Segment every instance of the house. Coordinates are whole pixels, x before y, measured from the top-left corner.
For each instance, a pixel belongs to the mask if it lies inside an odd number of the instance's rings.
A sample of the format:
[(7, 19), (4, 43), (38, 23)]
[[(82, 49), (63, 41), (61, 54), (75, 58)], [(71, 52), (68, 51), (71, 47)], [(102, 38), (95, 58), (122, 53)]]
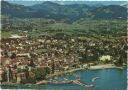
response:
[(20, 36), (16, 34), (13, 34), (13, 36), (12, 34), (10, 38), (12, 39), (23, 38), (27, 36)]
[(30, 57), (30, 54), (28, 53), (24, 53), (20, 54), (17, 54), (17, 57)]
[(24, 72), (20, 72), (22, 73), (17, 73), (17, 83), (22, 83), (23, 80), (26, 80), (26, 76)]
[(2, 82), (2, 80), (3, 70), (0, 66), (0, 82)]

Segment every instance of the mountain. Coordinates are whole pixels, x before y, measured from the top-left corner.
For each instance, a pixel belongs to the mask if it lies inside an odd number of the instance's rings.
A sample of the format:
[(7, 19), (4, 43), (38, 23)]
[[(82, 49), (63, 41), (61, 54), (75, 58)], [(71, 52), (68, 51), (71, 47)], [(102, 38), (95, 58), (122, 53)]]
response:
[(39, 17), (49, 18), (53, 18), (54, 19), (58, 17), (60, 9), (61, 8), (59, 4), (48, 1), (44, 2), (44, 3), (31, 6), (29, 7), (31, 8), (36, 12), (32, 13), (32, 17), (38, 17), (41, 18)]
[(104, 19), (120, 19), (118, 18), (126, 19), (127, 17), (127, 8), (121, 6), (115, 5), (108, 5), (110, 6), (105, 6), (96, 8), (91, 11), (93, 16), (94, 15), (96, 15), (92, 18), (97, 19), (101, 19), (99, 18)]
[(46, 18), (58, 20), (66, 20), (64, 21), (72, 22), (77, 20), (81, 18), (90, 19), (126, 19), (127, 17), (127, 11), (126, 7), (125, 7), (118, 5), (109, 5), (105, 6), (103, 5), (95, 6), (91, 6), (84, 4), (77, 4), (61, 5), (54, 2), (47, 1), (40, 4), (38, 4), (31, 6), (27, 6), (14, 4), (4, 1), (2, 1), (1, 4), (2, 8), (1, 9), (2, 15), (7, 15), (13, 18), (15, 17), (22, 18)]
[[(33, 17), (42, 17), (42, 16), (46, 18), (50, 18), (58, 20), (62, 19), (71, 20), (71, 21), (81, 18), (82, 15), (85, 14), (86, 11), (89, 11), (87, 10), (92, 8), (86, 5), (75, 4), (69, 5), (62, 5), (55, 3), (47, 1), (48, 2), (44, 2), (44, 3), (32, 6), (30, 7), (35, 10), (37, 11), (34, 13), (33, 12)], [(37, 14), (38, 12), (38, 16), (36, 16)]]
[[(125, 1), (59, 1), (53, 0), (55, 1), (50, 1), (53, 2), (57, 3), (61, 5), (65, 5), (78, 4), (85, 4), (91, 6), (96, 6), (107, 5), (105, 6), (110, 5), (122, 5), (122, 4), (127, 2)], [(26, 0), (28, 1), (24, 0), (18, 1), (20, 0), (16, 1), (18, 0), (9, 0), (11, 1), (8, 0), (8, 2), (21, 5), (30, 6), (38, 4), (45, 2), (45, 0), (44, 1), (40, 0), (35, 1), (31, 0), (33, 1)]]
[(12, 4), (5, 1), (2, 1), (1, 4), (1, 11), (2, 15), (7, 15), (11, 17), (18, 17), (23, 18), (21, 17), (29, 16), (29, 11), (33, 10), (32, 9), (23, 5)]
[(121, 4), (119, 5), (126, 8), (128, 8), (128, 2), (125, 2)]

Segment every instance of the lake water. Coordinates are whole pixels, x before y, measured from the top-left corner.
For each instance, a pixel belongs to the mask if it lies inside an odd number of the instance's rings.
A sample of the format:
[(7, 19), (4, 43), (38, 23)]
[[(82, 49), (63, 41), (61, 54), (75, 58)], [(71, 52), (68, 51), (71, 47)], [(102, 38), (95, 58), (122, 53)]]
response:
[[(73, 84), (65, 85), (48, 85), (42, 86), (44, 85), (37, 85), (39, 86), (35, 85), (34, 87), (34, 85), (30, 87), (22, 85), (21, 85), (17, 87), (2, 86), (2, 88), (6, 89), (9, 88), (14, 90), (15, 89), (34, 89), (39, 90), (37, 89), (46, 90), (127, 90), (127, 69), (125, 68), (123, 69), (108, 69), (92, 70), (83, 70), (77, 71), (71, 74), (61, 76), (53, 78), (52, 80), (61, 81), (65, 80), (63, 79), (65, 78), (71, 80), (72, 80), (76, 79), (76, 75), (79, 76), (80, 76), (80, 81), (84, 83), (91, 84), (95, 85), (94, 86), (94, 88), (87, 88), (77, 85), (71, 85)], [(93, 82), (92, 83), (92, 78), (94, 78), (95, 77), (99, 77), (101, 78), (97, 79)]]

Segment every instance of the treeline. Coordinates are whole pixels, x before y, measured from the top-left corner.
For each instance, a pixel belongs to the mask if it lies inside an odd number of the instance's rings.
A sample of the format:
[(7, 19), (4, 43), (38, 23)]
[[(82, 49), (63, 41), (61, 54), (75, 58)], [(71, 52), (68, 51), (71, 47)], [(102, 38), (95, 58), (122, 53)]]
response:
[(32, 36), (39, 36), (43, 34), (44, 35), (49, 35), (54, 36), (59, 35), (59, 34), (63, 36), (63, 35), (72, 36), (70, 37), (79, 36), (86, 36), (90, 35), (90, 37), (94, 37), (93, 36), (96, 38), (97, 36), (102, 37), (102, 36), (109, 37), (115, 37), (126, 36), (127, 24), (126, 20), (93, 20), (86, 20), (82, 19), (78, 20), (75, 22), (71, 24), (64, 23), (63, 21), (57, 21), (53, 19), (36, 18), (28, 19), (29, 18), (24, 19), (20, 19), (18, 18), (14, 19), (10, 19), (7, 17), (3, 17), (2, 20), (2, 29), (3, 33), (6, 32), (11, 32), (25, 34)]

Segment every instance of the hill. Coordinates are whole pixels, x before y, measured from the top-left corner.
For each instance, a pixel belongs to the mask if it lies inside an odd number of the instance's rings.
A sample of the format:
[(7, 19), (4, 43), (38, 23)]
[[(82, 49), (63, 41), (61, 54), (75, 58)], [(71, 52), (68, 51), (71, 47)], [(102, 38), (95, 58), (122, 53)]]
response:
[(71, 22), (78, 20), (82, 18), (89, 19), (126, 19), (127, 17), (127, 8), (119, 5), (109, 5), (105, 6), (103, 5), (98, 7), (94, 6), (90, 6), (85, 4), (78, 4), (62, 5), (58, 4), (53, 2), (47, 1), (40, 4), (35, 5), (31, 6), (27, 6), (14, 4), (3, 1), (2, 0), (1, 6), (2, 4), (1, 13), (2, 11), (2, 15), (7, 15), (11, 17), (12, 18), (16, 18), (14, 17), (21, 18), (45, 18), (58, 20), (62, 20), (66, 21)]

